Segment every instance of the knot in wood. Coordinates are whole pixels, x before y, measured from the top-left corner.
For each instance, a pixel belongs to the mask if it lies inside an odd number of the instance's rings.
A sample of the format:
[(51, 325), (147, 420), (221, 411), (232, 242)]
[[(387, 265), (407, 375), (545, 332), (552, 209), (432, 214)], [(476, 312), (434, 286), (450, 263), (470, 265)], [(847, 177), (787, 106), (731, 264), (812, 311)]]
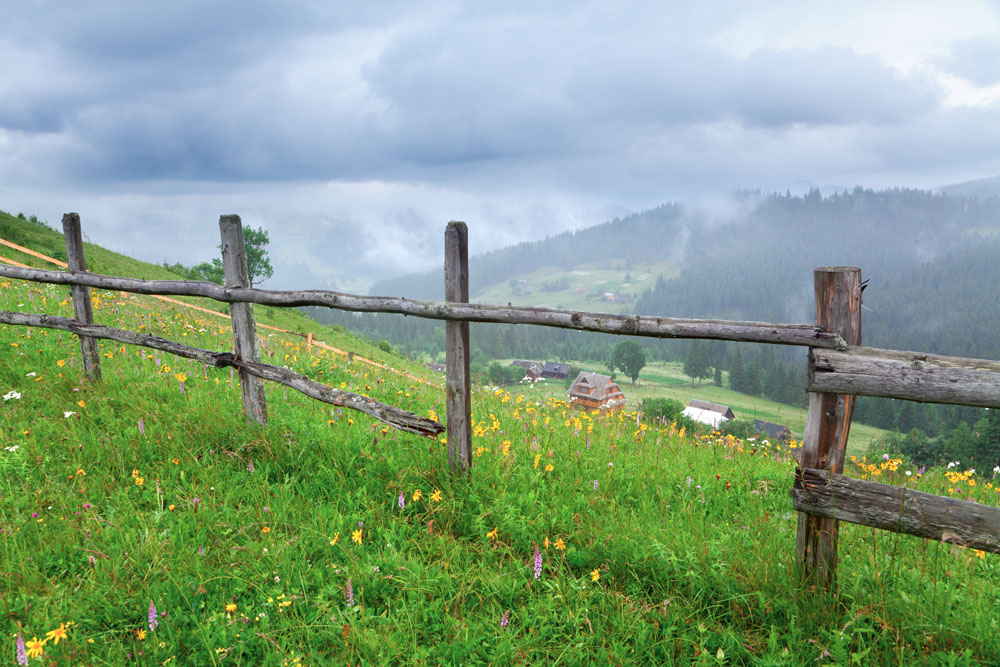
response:
[(634, 334), (638, 332), (639, 328), (639, 321), (638, 316), (634, 316), (625, 318), (622, 323), (621, 330), (622, 334)]

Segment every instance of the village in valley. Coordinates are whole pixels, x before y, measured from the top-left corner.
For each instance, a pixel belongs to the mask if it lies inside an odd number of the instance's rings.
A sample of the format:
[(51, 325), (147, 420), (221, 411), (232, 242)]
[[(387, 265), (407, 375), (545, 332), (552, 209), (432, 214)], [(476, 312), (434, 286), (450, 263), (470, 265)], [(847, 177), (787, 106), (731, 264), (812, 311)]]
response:
[[(628, 399), (614, 376), (588, 370), (576, 370), (572, 364), (557, 362), (516, 359), (510, 362), (509, 367), (525, 369), (521, 383), (530, 385), (546, 380), (559, 380), (570, 381), (565, 393), (565, 399), (572, 407), (582, 410), (597, 410), (603, 412), (612, 412), (626, 409)], [(681, 417), (715, 430), (725, 430), (727, 422), (735, 423), (738, 418), (730, 406), (692, 397), (679, 413)], [(760, 437), (776, 442), (786, 443), (796, 438), (787, 425), (756, 418), (746, 421), (753, 426), (749, 429), (750, 437)], [(641, 411), (645, 400), (639, 400), (633, 402)], [(443, 364), (434, 364), (440, 367), (444, 371)], [(576, 375), (570, 380), (571, 374), (575, 371)]]

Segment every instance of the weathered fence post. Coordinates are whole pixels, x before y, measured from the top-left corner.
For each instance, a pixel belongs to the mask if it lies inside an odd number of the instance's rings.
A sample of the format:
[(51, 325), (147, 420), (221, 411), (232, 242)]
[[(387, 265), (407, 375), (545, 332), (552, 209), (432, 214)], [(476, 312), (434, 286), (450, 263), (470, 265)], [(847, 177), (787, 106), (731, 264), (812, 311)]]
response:
[[(846, 447), (850, 429), (855, 397), (851, 395), (824, 393), (810, 393), (807, 420), (803, 441), (800, 468), (816, 468), (840, 474), (843, 470)], [(814, 286), (818, 326), (837, 334), (849, 345), (861, 345), (861, 270), (853, 267), (825, 267), (814, 269)], [(835, 519), (800, 513), (798, 517), (797, 544), (797, 556), (805, 583), (833, 590), (836, 579), (838, 523)]]
[[(471, 407), (469, 323), (465, 321), (450, 321), (446, 321), (446, 430), (449, 463), (453, 471), (457, 469), (467, 473), (471, 464)], [(469, 277), (468, 260), (468, 230), (465, 223), (452, 221), (448, 224), (445, 233), (445, 301), (452, 303), (467, 303), (469, 299), (468, 281)]]
[[(242, 287), (251, 287), (250, 283), (243, 237), (241, 220), (238, 215), (222, 215), (219, 222), (222, 244), (225, 283), (227, 288)], [(230, 303), (230, 305), (236, 356), (245, 361), (259, 363), (259, 352), (255, 319), (251, 302)], [(239, 376), (245, 414), (248, 422), (252, 422), (262, 425), (266, 424), (267, 416), (266, 404), (263, 383), (254, 376), (240, 369)]]
[[(87, 271), (83, 245), (80, 218), (78, 213), (65, 213), (62, 219), (67, 255), (68, 271), (73, 272), (82, 272)], [(80, 340), (83, 365), (88, 378), (93, 382), (100, 382), (102, 378), (101, 374), (99, 350), (96, 339), (80, 335)], [(93, 324), (92, 305), (88, 287), (79, 285), (72, 285), (71, 292), (75, 319), (82, 324)]]

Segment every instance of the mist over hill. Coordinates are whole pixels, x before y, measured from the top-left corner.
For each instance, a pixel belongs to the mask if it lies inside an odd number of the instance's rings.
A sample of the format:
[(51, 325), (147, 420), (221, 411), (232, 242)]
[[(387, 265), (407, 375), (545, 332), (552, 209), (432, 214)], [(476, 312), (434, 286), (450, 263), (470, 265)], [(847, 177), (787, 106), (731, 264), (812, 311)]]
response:
[[(1000, 339), (994, 334), (1000, 325), (1000, 197), (969, 198), (914, 189), (872, 190), (857, 188), (824, 196), (816, 188), (803, 195), (744, 192), (703, 205), (669, 204), (590, 228), (469, 258), (472, 301), (492, 286), (512, 282), (529, 273), (543, 281), (548, 266), (553, 273), (605, 260), (622, 273), (666, 261), (673, 269), (623, 307), (597, 302), (585, 309), (667, 316), (807, 323), (814, 321), (813, 268), (824, 266), (858, 266), (869, 283), (863, 297), (863, 341), (865, 345), (1000, 360)], [(480, 364), (511, 357), (601, 361), (608, 358), (617, 338), (584, 332), (498, 325), (473, 325), (473, 359)], [(709, 342), (711, 366), (730, 372), (737, 366), (747, 384), (739, 390), (796, 405), (805, 402), (805, 349), (776, 346)], [(943, 435), (963, 420), (971, 424), (981, 418), (981, 410), (862, 398), (856, 412), (859, 421), (905, 432), (918, 426), (933, 435)], [(387, 340), (410, 353), (441, 357), (444, 337), (441, 323), (392, 316), (343, 314), (327, 311), (314, 313), (324, 321), (347, 326), (373, 338)], [(383, 281), (373, 286), (372, 293), (442, 299), (443, 272), (433, 271)], [(690, 341), (642, 339), (650, 359), (684, 360)]]

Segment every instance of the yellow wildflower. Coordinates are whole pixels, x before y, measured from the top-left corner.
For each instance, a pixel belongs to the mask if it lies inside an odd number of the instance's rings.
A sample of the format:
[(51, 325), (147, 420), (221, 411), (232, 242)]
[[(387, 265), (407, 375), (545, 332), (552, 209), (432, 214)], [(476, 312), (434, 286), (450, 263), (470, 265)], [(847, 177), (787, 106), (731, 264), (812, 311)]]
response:
[(545, 470), (547, 472), (552, 472), (554, 469), (554, 467), (551, 463), (546, 465)]
[(557, 539), (554, 543), (554, 547), (558, 550), (564, 551), (566, 548), (565, 544), (562, 538), (557, 538)]
[(44, 655), (44, 650), (45, 640), (38, 640), (37, 637), (33, 637), (30, 641), (25, 642), (25, 646), (27, 650), (27, 655), (31, 658), (37, 658)]
[(339, 539), (339, 533), (338, 531), (330, 541), (330, 546), (335, 546)]
[(492, 539), (496, 539), (498, 535), (498, 530), (495, 526), (493, 529), (486, 534), (486, 537)]
[(145, 639), (146, 635), (146, 630), (140, 628), (140, 629), (136, 630), (136, 634), (137, 638), (141, 641)]
[(362, 543), (362, 529), (357, 529), (352, 531), (351, 540), (360, 546)]
[(590, 576), (592, 582), (597, 582), (600, 578), (600, 574), (599, 569), (593, 569), (595, 570), (591, 571)]
[(441, 502), (442, 498), (442, 494), (440, 490), (437, 489), (431, 494), (430, 499), (435, 502)]
[(423, 495), (422, 491), (418, 488), (413, 492), (412, 499), (414, 501), (418, 501), (422, 499)]
[(54, 645), (58, 645), (59, 641), (67, 638), (66, 626), (65, 623), (61, 623), (59, 627), (46, 633), (46, 641), (51, 640)]
[(235, 603), (227, 603), (225, 606), (226, 615), (230, 615), (236, 612), (238, 608)]

